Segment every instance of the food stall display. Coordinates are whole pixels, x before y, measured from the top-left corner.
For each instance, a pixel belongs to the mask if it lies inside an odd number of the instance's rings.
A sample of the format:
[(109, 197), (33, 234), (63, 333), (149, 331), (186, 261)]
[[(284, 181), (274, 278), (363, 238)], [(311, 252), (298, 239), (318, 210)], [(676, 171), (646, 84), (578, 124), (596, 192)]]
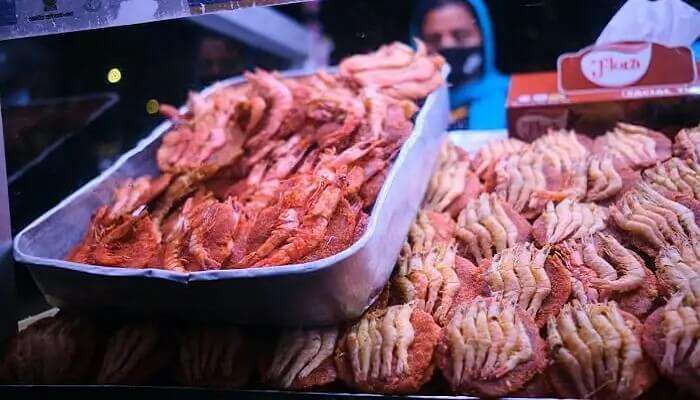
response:
[(359, 317), (386, 283), (430, 176), (447, 122), (447, 92), (442, 75), (442, 57), (428, 55), (419, 41), (416, 50), (399, 43), (384, 46), (372, 53), (350, 57), (342, 62), (337, 72), (274, 73), (260, 70), (218, 83), (189, 98), (189, 107), (178, 110), (166, 104), (161, 107), (168, 119), (106, 171), (19, 232), (15, 240), (15, 256), (27, 266), (48, 302), (63, 309), (97, 310), (106, 308), (131, 316), (167, 315), (178, 318), (184, 313), (198, 319), (290, 326), (312, 326), (336, 323)]
[[(644, 127), (621, 125), (614, 131), (594, 139), (567, 131), (553, 131), (529, 144), (510, 139), (495, 142), (471, 155), (448, 140), (444, 143), (423, 203), (403, 246), (391, 278), (382, 293), (360, 319), (333, 326), (297, 329), (163, 321), (145, 323), (88, 318), (67, 311), (35, 323), (15, 337), (1, 367), (6, 380), (25, 383), (90, 383), (110, 379), (131, 385), (169, 382), (184, 386), (269, 388), (289, 390), (399, 394), (454, 394), (494, 397), (502, 396), (636, 398), (667, 380), (684, 390), (698, 394), (693, 377), (697, 376), (698, 287), (700, 268), (696, 246), (700, 205), (697, 198), (699, 166), (681, 144), (686, 135), (674, 142)], [(600, 176), (609, 180), (609, 196), (590, 202), (590, 192), (600, 193)], [(460, 180), (461, 193), (445, 194), (440, 179)], [(627, 170), (637, 172), (629, 185), (613, 176)], [(80, 352), (86, 334), (101, 345)], [(482, 179), (474, 180), (475, 168), (487, 160)], [(605, 174), (600, 172), (600, 160), (612, 159)], [(68, 352), (60, 359), (50, 348)], [(52, 368), (36, 370), (44, 362)], [(80, 367), (92, 362), (96, 368)]]
[(370, 212), (394, 159), (413, 129), (412, 118), (419, 108), (415, 101), (421, 100), (443, 83), (441, 57), (427, 55), (425, 47), (419, 42), (417, 51), (398, 43), (388, 45), (371, 54), (351, 57), (341, 62), (339, 75), (322, 72), (299, 78), (284, 78), (263, 70), (246, 73), (246, 83), (216, 89), (206, 97), (190, 92), (187, 113), (181, 114), (173, 106), (161, 105), (161, 111), (173, 121), (173, 126), (163, 137), (155, 157), (161, 175), (130, 178), (119, 183), (111, 205), (102, 206), (95, 213), (83, 239), (65, 258), (69, 261), (95, 265), (141, 268), (161, 268), (178, 272), (272, 266), (310, 262), (333, 255), (347, 248), (362, 235)]
[[(508, 101), (510, 132), (482, 140), (475, 131), (446, 131), (449, 109), (446, 61), (416, 38), (412, 46), (397, 42), (342, 59), (336, 68), (278, 71), (256, 68), (188, 94), (185, 107), (148, 101), (149, 110), (167, 119), (101, 174), (23, 229), (14, 239), (14, 259), (25, 264), (52, 310), (20, 322), (7, 341), (0, 337), (0, 390), (50, 388), (161, 390), (260, 397), (466, 397), (633, 399), (678, 395), (700, 397), (700, 126), (659, 121), (640, 112), (639, 104), (657, 104), (647, 93), (639, 103), (622, 98), (661, 81), (684, 90), (658, 101), (695, 99), (687, 88), (698, 83), (697, 65), (685, 48), (640, 41), (595, 46), (561, 57), (561, 79), (552, 74), (515, 77)], [(650, 70), (624, 85), (586, 75), (585, 62), (609, 51), (625, 55), (630, 48), (643, 55), (654, 50)], [(163, 2), (133, 22), (272, 4), (280, 1), (216, 1)], [(33, 31), (24, 24), (0, 30), (14, 37), (86, 28), (82, 11), (75, 19)], [(225, 31), (220, 14), (201, 24)], [(631, 107), (624, 113), (603, 113), (609, 103)], [(113, 17), (95, 26), (125, 24)], [(240, 28), (252, 21), (238, 20), (232, 28), (242, 35)], [(100, 14), (96, 1), (84, 12)], [(0, 221), (7, 214), (0, 196)], [(683, 54), (664, 57), (672, 49), (681, 49)], [(36, 12), (22, 5), (19, 15)], [(5, 174), (0, 162), (0, 190)]]

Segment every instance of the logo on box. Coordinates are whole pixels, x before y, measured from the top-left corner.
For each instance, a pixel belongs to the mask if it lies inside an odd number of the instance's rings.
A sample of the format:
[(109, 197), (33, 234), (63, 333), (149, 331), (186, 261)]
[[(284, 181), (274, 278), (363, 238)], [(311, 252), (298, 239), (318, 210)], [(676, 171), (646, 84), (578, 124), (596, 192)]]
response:
[(592, 82), (600, 86), (607, 87), (623, 87), (636, 83), (646, 74), (650, 64), (651, 58), (651, 44), (644, 44), (638, 49), (633, 49), (626, 51), (612, 49), (608, 50), (593, 50), (581, 58), (580, 68), (585, 77)]

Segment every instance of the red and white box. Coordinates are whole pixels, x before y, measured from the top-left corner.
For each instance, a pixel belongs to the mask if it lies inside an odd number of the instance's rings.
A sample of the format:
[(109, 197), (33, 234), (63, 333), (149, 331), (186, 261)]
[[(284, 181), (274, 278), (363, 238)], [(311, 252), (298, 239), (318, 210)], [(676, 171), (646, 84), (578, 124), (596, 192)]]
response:
[(679, 128), (700, 124), (700, 80), (698, 76), (699, 63), (695, 63), (693, 51), (687, 47), (668, 47), (657, 43), (641, 42), (621, 42), (598, 46), (591, 46), (575, 53), (567, 53), (558, 58), (557, 71), (514, 75), (511, 80), (506, 106), (509, 132), (511, 136), (530, 141), (541, 135), (551, 128), (573, 129), (580, 132), (594, 135), (602, 133), (620, 121), (643, 125), (673, 135)]

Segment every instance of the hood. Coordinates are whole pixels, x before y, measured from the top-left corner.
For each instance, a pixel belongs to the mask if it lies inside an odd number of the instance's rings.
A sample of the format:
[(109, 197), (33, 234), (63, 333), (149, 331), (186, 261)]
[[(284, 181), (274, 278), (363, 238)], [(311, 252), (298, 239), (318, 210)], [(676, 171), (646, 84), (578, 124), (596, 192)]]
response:
[[(464, 84), (458, 87), (452, 87), (450, 91), (450, 99), (453, 107), (464, 104), (476, 99), (497, 94), (505, 100), (505, 93), (508, 87), (508, 78), (499, 72), (496, 66), (495, 57), (496, 52), (493, 28), (487, 6), (483, 0), (463, 0), (470, 5), (474, 11), (482, 33), (484, 52), (484, 73), (482, 77), (475, 81)], [(410, 29), (411, 37), (421, 37), (422, 11), (420, 8), (420, 0), (417, 0)]]
[[(475, 13), (482, 34), (485, 60), (484, 61), (484, 69), (485, 75), (493, 72), (498, 73), (495, 62), (495, 42), (492, 24), (487, 7), (483, 0), (463, 0), (471, 6)], [(420, 9), (420, 0), (415, 2), (414, 12), (410, 29), (410, 34), (412, 38), (421, 36), (422, 13)]]

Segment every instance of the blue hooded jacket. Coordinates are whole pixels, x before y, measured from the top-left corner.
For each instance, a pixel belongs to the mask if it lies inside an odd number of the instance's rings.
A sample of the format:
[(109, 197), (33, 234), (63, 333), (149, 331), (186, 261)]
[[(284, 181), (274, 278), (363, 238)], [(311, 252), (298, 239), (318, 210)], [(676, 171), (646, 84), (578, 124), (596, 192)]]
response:
[[(453, 109), (463, 106), (468, 104), (469, 112), (468, 129), (502, 129), (506, 127), (505, 105), (509, 82), (509, 78), (498, 71), (495, 62), (495, 39), (488, 10), (483, 0), (463, 0), (472, 6), (481, 30), (484, 52), (484, 71), (481, 77), (473, 81), (454, 87), (450, 87), (450, 102)], [(414, 20), (411, 32), (414, 37), (420, 37), (422, 21)]]

